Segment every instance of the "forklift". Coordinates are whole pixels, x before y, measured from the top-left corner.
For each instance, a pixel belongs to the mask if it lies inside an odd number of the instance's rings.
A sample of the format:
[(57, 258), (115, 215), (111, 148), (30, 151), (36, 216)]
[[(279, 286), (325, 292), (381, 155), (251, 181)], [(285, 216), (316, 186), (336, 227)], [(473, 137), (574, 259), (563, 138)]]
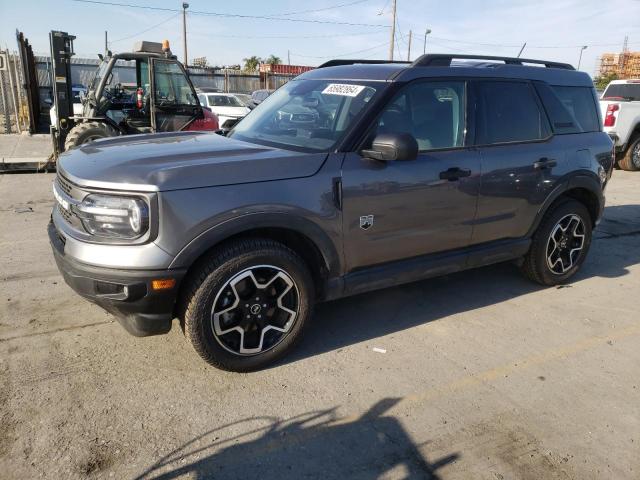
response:
[[(86, 94), (82, 95), (82, 113), (74, 116), (71, 74), (71, 58), (74, 54), (73, 47), (74, 36), (66, 32), (52, 31), (50, 35), (51, 54), (53, 73), (54, 114), (55, 124), (50, 125), (55, 160), (60, 153), (98, 139), (126, 135), (178, 131), (217, 131), (219, 127), (217, 116), (207, 108), (201, 106), (193, 86), (183, 66), (171, 52), (168, 40), (161, 43), (145, 41), (137, 42), (132, 52), (112, 54), (109, 50), (105, 56), (98, 54), (101, 61), (87, 89)], [(132, 71), (135, 64), (135, 79)]]

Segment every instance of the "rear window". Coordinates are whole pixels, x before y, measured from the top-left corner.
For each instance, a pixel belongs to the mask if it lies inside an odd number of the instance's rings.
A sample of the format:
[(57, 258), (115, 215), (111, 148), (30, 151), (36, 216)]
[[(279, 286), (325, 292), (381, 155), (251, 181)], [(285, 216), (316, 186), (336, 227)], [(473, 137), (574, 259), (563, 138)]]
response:
[(640, 101), (640, 83), (628, 83), (626, 84), (610, 84), (606, 89), (602, 97), (604, 99), (611, 99), (609, 98), (621, 99), (631, 101)]
[(549, 134), (546, 119), (538, 106), (533, 89), (528, 83), (520, 82), (490, 81), (484, 81), (478, 83), (479, 102), (480, 106), (478, 122), (478, 135), (477, 144), (488, 144), (536, 140), (546, 138)]
[(537, 82), (536, 87), (551, 121), (552, 129), (555, 134), (569, 134), (600, 131), (600, 126), (598, 113), (593, 91), (590, 87), (552, 86)]

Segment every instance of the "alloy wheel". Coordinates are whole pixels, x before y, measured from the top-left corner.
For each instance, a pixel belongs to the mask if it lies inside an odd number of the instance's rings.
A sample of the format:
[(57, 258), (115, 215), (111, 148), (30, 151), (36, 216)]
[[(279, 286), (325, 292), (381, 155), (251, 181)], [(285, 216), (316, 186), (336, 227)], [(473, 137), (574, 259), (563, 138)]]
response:
[(571, 269), (576, 263), (582, 253), (585, 242), (585, 226), (583, 220), (577, 215), (573, 214), (569, 214), (559, 220), (552, 230), (547, 243), (546, 254), (548, 268), (556, 275), (562, 275)]
[(640, 141), (637, 141), (633, 149), (631, 158), (632, 162), (636, 169), (640, 169)]
[(211, 323), (214, 336), (220, 345), (228, 351), (237, 355), (256, 355), (272, 349), (286, 337), (297, 319), (300, 301), (298, 287), (290, 275), (281, 268), (270, 265), (258, 265), (241, 271), (228, 280), (218, 292), (214, 301), (211, 316)]

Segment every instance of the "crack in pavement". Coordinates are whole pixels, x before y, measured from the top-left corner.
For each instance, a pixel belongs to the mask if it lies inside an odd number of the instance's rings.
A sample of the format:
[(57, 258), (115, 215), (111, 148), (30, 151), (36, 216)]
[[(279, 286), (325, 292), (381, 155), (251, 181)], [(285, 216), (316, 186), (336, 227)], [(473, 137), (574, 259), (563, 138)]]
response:
[(96, 322), (88, 324), (65, 327), (39, 332), (30, 333), (21, 335), (18, 335), (10, 337), (0, 338), (0, 343), (18, 339), (51, 334), (59, 332), (86, 328), (108, 324), (113, 323), (113, 320), (108, 320), (106, 321)]

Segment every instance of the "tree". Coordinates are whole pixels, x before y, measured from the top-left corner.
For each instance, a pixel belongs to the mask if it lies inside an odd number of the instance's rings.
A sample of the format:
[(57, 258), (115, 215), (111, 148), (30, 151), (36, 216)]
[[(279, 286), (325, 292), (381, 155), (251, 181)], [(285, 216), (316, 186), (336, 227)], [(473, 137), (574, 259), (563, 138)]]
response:
[(251, 56), (251, 57), (243, 59), (244, 64), (244, 68), (246, 71), (250, 71), (252, 72), (257, 70), (262, 60), (260, 57), (256, 56)]
[(594, 82), (596, 89), (600, 90), (604, 90), (611, 81), (619, 79), (618, 73), (613, 72), (609, 72), (594, 78)]
[(268, 64), (270, 64), (277, 65), (282, 63), (282, 59), (279, 57), (273, 54), (271, 54), (264, 62)]

